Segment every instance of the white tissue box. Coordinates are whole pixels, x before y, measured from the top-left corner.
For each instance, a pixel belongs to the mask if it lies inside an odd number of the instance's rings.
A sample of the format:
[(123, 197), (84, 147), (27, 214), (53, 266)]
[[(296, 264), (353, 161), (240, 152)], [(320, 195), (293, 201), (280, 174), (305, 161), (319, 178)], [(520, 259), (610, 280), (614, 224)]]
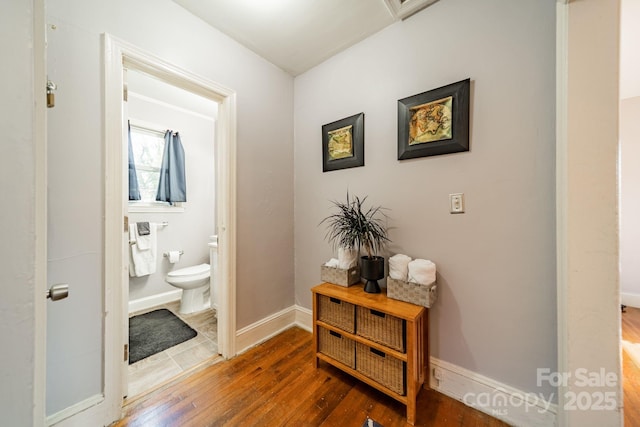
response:
[(360, 270), (358, 266), (347, 269), (342, 269), (321, 265), (321, 281), (331, 283), (338, 285), (348, 287), (360, 282), (361, 279), (360, 274)]
[(437, 296), (437, 287), (435, 282), (429, 285), (421, 285), (414, 283), (401, 281), (388, 277), (387, 280), (387, 296), (390, 298), (399, 300), (430, 308), (435, 303)]

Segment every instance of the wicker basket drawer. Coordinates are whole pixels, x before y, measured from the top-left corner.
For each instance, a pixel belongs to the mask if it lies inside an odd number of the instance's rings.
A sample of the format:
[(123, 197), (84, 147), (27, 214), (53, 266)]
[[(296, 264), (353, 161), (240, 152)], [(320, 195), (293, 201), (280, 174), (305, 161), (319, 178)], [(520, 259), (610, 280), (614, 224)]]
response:
[(372, 348), (360, 343), (356, 343), (356, 370), (379, 383), (398, 394), (402, 395), (406, 395), (406, 367), (404, 362), (376, 349)]
[(342, 301), (338, 299), (322, 295), (318, 295), (318, 319), (350, 333), (355, 333), (355, 305)]
[(358, 306), (356, 312), (357, 312), (356, 321), (357, 326), (356, 334), (404, 353), (406, 349), (405, 335), (406, 329), (406, 324), (404, 320), (372, 309)]
[(352, 340), (338, 333), (319, 327), (318, 330), (319, 338), (318, 347), (318, 351), (348, 366), (353, 369), (355, 369), (355, 342)]

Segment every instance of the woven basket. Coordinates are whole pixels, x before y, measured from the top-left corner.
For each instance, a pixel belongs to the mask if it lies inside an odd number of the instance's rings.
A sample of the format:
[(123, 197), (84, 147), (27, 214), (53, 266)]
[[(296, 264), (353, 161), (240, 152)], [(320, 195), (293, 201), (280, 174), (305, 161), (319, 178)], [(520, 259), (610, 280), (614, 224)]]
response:
[(353, 369), (355, 369), (355, 341), (345, 337), (338, 333), (320, 327), (318, 328), (319, 338), (319, 346), (318, 351), (348, 366)]
[(318, 320), (325, 322), (350, 333), (355, 333), (355, 307), (353, 304), (323, 295), (319, 295), (318, 302)]
[(358, 266), (350, 268), (348, 270), (331, 267), (328, 267), (322, 264), (321, 269), (321, 281), (331, 283), (342, 286), (348, 287), (360, 282), (361, 278), (360, 275), (360, 271)]
[(380, 351), (357, 342), (356, 345), (356, 370), (400, 395), (406, 395), (406, 367), (404, 362)]
[(387, 297), (423, 306), (429, 308), (435, 303), (437, 296), (437, 287), (435, 282), (429, 285), (422, 285), (393, 279), (390, 277), (387, 278)]
[(404, 353), (406, 348), (405, 337), (406, 324), (404, 320), (391, 315), (374, 310), (358, 306), (356, 310), (356, 334)]

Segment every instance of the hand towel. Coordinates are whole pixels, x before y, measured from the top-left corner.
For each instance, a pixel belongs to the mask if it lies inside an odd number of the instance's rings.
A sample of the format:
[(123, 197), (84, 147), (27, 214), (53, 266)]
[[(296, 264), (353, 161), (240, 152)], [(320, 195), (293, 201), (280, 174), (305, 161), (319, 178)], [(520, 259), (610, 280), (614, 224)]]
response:
[(135, 238), (137, 247), (140, 250), (145, 250), (150, 249), (151, 240), (155, 238), (154, 234), (156, 230), (155, 224), (149, 223), (147, 222), (146, 229), (144, 225), (146, 223), (136, 222), (136, 234)]
[(414, 283), (422, 285), (428, 285), (436, 281), (436, 265), (432, 261), (428, 260), (421, 259), (417, 259), (408, 263), (408, 281)]
[(339, 263), (338, 259), (334, 258), (331, 258), (330, 260), (325, 263), (325, 266), (334, 268), (338, 268)]
[(401, 254), (397, 254), (389, 258), (389, 276), (393, 279), (406, 282), (408, 281), (408, 264), (413, 260), (409, 256)]
[(136, 223), (138, 235), (143, 236), (149, 235), (150, 233), (149, 222), (138, 222)]
[(339, 260), (338, 268), (347, 270), (357, 265), (357, 258), (358, 252), (354, 249), (346, 249), (342, 247), (338, 249), (338, 262)]
[(140, 277), (155, 273), (157, 263), (156, 259), (157, 247), (157, 236), (155, 224), (150, 224), (150, 234), (142, 237), (148, 238), (148, 245), (147, 249), (140, 249), (139, 244), (141, 239), (137, 231), (137, 227), (135, 223), (129, 225), (129, 235), (130, 241), (135, 241), (136, 243), (130, 245), (130, 262), (129, 273), (131, 277)]

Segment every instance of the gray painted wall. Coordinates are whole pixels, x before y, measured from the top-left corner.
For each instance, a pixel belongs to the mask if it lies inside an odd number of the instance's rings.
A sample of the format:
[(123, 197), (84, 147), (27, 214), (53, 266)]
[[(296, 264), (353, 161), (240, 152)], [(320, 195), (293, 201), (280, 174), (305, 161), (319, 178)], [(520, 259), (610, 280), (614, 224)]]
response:
[[(439, 300), (430, 313), (430, 343), (433, 356), (526, 391), (552, 393), (552, 388), (536, 386), (536, 368), (556, 369), (555, 228), (555, 128), (555, 0), (525, 2), (450, 0), (431, 5), (427, 10), (378, 33), (295, 79), (295, 241), (296, 303), (311, 308), (310, 288), (320, 281), (319, 265), (332, 256), (330, 247), (324, 240), (325, 228), (317, 225), (330, 211), (330, 200), (343, 199), (348, 188), (352, 194), (369, 196), (369, 202), (389, 208), (392, 244), (388, 252), (430, 259), (438, 266)], [(411, 160), (397, 161), (397, 100), (470, 77), (472, 81), (471, 102), (471, 151)], [(365, 167), (322, 173), (321, 125), (361, 112), (365, 112)], [(466, 214), (449, 215), (449, 193), (465, 193)]]

